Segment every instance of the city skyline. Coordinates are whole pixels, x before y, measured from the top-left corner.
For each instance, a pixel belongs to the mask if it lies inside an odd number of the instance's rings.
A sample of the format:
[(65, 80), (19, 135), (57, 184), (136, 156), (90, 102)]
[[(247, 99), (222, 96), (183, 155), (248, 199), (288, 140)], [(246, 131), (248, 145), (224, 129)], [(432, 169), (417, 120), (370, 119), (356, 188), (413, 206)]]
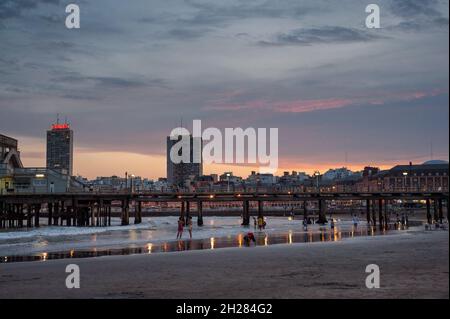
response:
[[(0, 123), (1, 133), (19, 139), (25, 166), (45, 166), (45, 130), (58, 113), (66, 115), (74, 127), (74, 173), (89, 177), (100, 175), (123, 175), (125, 171), (154, 178), (165, 176), (165, 138), (182, 117), (187, 123), (198, 118), (210, 127), (279, 127), (280, 170), (312, 171), (345, 166), (355, 171), (372, 164), (386, 169), (396, 164), (421, 163), (432, 158), (448, 160), (448, 98), (448, 1), (378, 1), (382, 14), (381, 29), (365, 29), (365, 3), (347, 0), (331, 10), (324, 1), (285, 1), (281, 3), (237, 0), (222, 4), (200, 1), (173, 2), (161, 1), (136, 1), (132, 7), (118, 1), (84, 3), (81, 29), (69, 31), (63, 26), (64, 4), (59, 1), (38, 1), (31, 9), (20, 3), (11, 7), (0, 4), (0, 49)], [(205, 165), (205, 173), (229, 171), (245, 176), (255, 167), (219, 165)]]
[[(129, 159), (128, 154), (124, 154), (125, 158), (118, 157), (118, 153), (103, 153), (106, 158), (103, 170), (93, 169), (91, 174), (81, 174), (77, 172), (76, 167), (77, 159), (79, 159), (84, 163), (96, 164), (91, 161), (97, 160), (87, 155), (82, 151), (78, 154), (77, 150), (81, 150), (74, 147), (73, 157), (74, 159), (74, 176), (81, 176), (90, 179), (103, 176), (125, 176), (126, 173), (131, 174), (145, 178), (158, 179), (167, 175), (167, 154), (156, 157), (153, 162), (148, 162), (148, 157), (142, 156), (140, 160), (145, 168), (142, 170), (131, 165), (127, 166), (129, 169), (121, 165), (120, 161)], [(389, 169), (396, 165), (406, 165), (410, 162), (414, 164), (421, 164), (426, 161), (431, 160), (440, 160), (449, 161), (444, 158), (438, 158), (430, 154), (422, 161), (413, 159), (406, 162), (392, 162), (392, 164), (381, 165), (374, 162), (366, 163), (362, 163), (355, 165), (349, 164), (345, 162), (334, 166), (325, 164), (321, 166), (316, 165), (308, 169), (304, 167), (295, 166), (287, 168), (280, 167), (274, 175), (280, 176), (286, 171), (290, 172), (295, 171), (300, 172), (304, 172), (311, 175), (318, 171), (322, 174), (329, 170), (345, 167), (354, 172), (361, 171), (366, 167), (373, 166), (382, 169)], [(217, 174), (221, 174), (225, 172), (233, 172), (235, 176), (240, 176), (244, 177), (250, 175), (252, 171), (257, 171), (258, 166), (254, 164), (204, 164), (204, 175)], [(24, 159), (23, 154), (29, 152), (25, 149), (31, 145), (22, 146), (22, 141), (18, 138), (18, 149), (21, 155), (21, 159), (25, 167), (46, 167), (45, 159), (37, 159)], [(32, 147), (39, 148), (41, 144), (33, 143)], [(122, 170), (114, 168), (117, 164)], [(43, 145), (45, 153), (45, 139)], [(76, 130), (74, 134), (76, 141)], [(51, 130), (54, 124), (50, 125)], [(15, 136), (10, 137), (17, 139)], [(164, 142), (167, 142), (167, 138)]]

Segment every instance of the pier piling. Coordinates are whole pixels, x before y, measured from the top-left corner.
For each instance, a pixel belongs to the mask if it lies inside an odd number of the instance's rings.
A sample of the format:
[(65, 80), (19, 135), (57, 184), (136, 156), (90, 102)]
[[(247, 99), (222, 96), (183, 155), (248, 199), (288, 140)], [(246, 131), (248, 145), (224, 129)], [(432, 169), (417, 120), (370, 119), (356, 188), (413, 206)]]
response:
[(243, 220), (242, 225), (244, 226), (248, 226), (250, 223), (250, 211), (249, 206), (250, 208), (249, 202), (248, 200), (244, 200), (243, 203)]
[(203, 208), (202, 201), (197, 201), (197, 225), (199, 226), (203, 226)]

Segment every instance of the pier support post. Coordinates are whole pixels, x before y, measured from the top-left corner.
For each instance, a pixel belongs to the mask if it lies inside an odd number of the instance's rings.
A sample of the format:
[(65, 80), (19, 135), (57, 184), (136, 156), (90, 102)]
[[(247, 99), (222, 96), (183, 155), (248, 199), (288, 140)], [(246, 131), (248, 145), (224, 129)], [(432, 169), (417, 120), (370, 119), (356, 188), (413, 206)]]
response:
[(431, 210), (431, 206), (430, 199), (426, 199), (426, 212), (427, 220), (428, 224), (431, 224), (432, 222)]
[(186, 201), (185, 212), (185, 225), (188, 225), (188, 222), (190, 218), (190, 202), (188, 201)]
[(95, 207), (93, 202), (91, 202), (89, 206), (89, 216), (87, 222), (87, 226), (92, 225), (90, 226), (95, 226)]
[(258, 218), (262, 218), (264, 217), (263, 214), (263, 206), (264, 202), (260, 200), (258, 202)]
[(379, 199), (378, 211), (379, 217), (380, 228), (383, 228), (384, 223), (383, 218), (383, 200), (381, 199)]
[(18, 212), (18, 227), (22, 228), (23, 226), (23, 221), (25, 216), (24, 215), (24, 207), (23, 209), (24, 205), (22, 204), (18, 204), (17, 206)]
[(12, 228), (13, 226), (12, 220), (13, 216), (12, 208), (12, 204), (7, 204), (7, 209), (6, 207), (7, 213), (6, 217), (7, 221), (6, 223), (7, 225), (6, 227)]
[(389, 219), (388, 216), (388, 200), (384, 200), (384, 217), (385, 227), (388, 228)]
[(60, 213), (59, 206), (59, 202), (57, 202), (54, 204), (53, 221), (53, 225), (56, 226), (58, 225), (58, 217)]
[(77, 200), (73, 198), (72, 200), (73, 214), (74, 218), (73, 223), (74, 226), (80, 226), (79, 217), (79, 211), (78, 204)]
[(197, 203), (197, 215), (198, 213), (197, 220), (197, 225), (199, 226), (203, 226), (203, 202), (199, 200)]
[(303, 217), (306, 221), (308, 215), (307, 208), (307, 201), (303, 201)]
[(184, 220), (185, 220), (185, 201), (183, 201), (181, 202), (180, 213), (180, 218)]
[(140, 224), (142, 221), (142, 202), (140, 201), (138, 201), (135, 206), (135, 224)]
[(372, 218), (373, 226), (376, 226), (377, 222), (376, 215), (376, 204), (375, 199), (372, 204)]
[(48, 225), (50, 226), (52, 224), (53, 212), (53, 203), (49, 202), (48, 204), (47, 202), (48, 216)]
[(243, 203), (243, 220), (242, 225), (244, 226), (248, 226), (250, 223), (250, 215), (249, 202), (248, 200), (244, 200)]
[(34, 207), (34, 221), (35, 227), (40, 227), (39, 219), (40, 217), (40, 212), (41, 206), (40, 204), (36, 204)]
[(4, 228), (4, 205), (2, 201), (0, 201), (0, 229), (3, 228)]
[(108, 226), (111, 226), (111, 216), (112, 208), (111, 203), (107, 206), (108, 216)]
[(437, 199), (434, 199), (433, 202), (433, 207), (434, 217), (434, 221), (437, 223), (439, 219), (438, 207), (438, 203)]
[(60, 214), (60, 224), (62, 227), (63, 223), (63, 222), (65, 214), (65, 202), (63, 201), (61, 201)]
[(32, 206), (30, 204), (26, 204), (27, 216), (26, 214), (27, 220), (27, 228), (31, 228), (32, 226)]
[(319, 213), (318, 224), (325, 224), (327, 223), (326, 214), (326, 201), (324, 200), (319, 200)]
[(438, 208), (439, 212), (438, 217), (439, 217), (439, 221), (442, 225), (443, 221), (443, 202), (441, 198), (438, 201)]
[(366, 215), (367, 223), (370, 224), (371, 224), (370, 208), (371, 204), (370, 206), (371, 201), (370, 200), (366, 200)]
[(66, 209), (66, 226), (72, 226), (72, 220), (73, 210), (73, 206), (68, 206)]
[(126, 226), (124, 225), (129, 225), (129, 204), (128, 199), (126, 199), (122, 201), (122, 220), (121, 225)]

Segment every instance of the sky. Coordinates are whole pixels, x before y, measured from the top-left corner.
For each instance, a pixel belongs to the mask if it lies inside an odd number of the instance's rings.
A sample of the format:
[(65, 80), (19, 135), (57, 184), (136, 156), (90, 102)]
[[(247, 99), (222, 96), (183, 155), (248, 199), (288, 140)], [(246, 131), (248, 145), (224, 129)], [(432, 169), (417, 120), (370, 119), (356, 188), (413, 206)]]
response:
[[(59, 112), (62, 121), (66, 116), (74, 131), (74, 173), (89, 177), (132, 174), (153, 178), (165, 176), (166, 136), (182, 122), (189, 129), (194, 119), (201, 119), (203, 127), (279, 128), (279, 170), (312, 171), (345, 166), (355, 170), (371, 165), (387, 168), (397, 164), (420, 163), (432, 158), (449, 160), (449, 1), (431, 0), (362, 1), (288, 0), (135, 0), (131, 1), (115, 0), (1, 0), (0, 5), (0, 133), (19, 139), (22, 160), (26, 166), (45, 166), (45, 133)], [(81, 14), (81, 29), (65, 28), (65, 6), (70, 3), (79, 4)], [(367, 29), (365, 6), (374, 2), (380, 6), (381, 29)], [(205, 173), (229, 171), (245, 176), (255, 167), (212, 164), (204, 168)]]

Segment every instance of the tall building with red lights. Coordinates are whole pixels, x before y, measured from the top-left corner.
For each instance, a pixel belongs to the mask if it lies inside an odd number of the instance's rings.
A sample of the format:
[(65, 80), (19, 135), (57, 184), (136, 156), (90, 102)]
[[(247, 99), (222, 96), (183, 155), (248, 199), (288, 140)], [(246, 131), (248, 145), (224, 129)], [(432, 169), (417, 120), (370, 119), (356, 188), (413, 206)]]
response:
[(47, 146), (46, 167), (50, 169), (60, 170), (72, 176), (73, 174), (73, 132), (70, 128), (70, 125), (67, 123), (61, 124), (57, 123), (52, 125), (51, 129), (47, 131)]

